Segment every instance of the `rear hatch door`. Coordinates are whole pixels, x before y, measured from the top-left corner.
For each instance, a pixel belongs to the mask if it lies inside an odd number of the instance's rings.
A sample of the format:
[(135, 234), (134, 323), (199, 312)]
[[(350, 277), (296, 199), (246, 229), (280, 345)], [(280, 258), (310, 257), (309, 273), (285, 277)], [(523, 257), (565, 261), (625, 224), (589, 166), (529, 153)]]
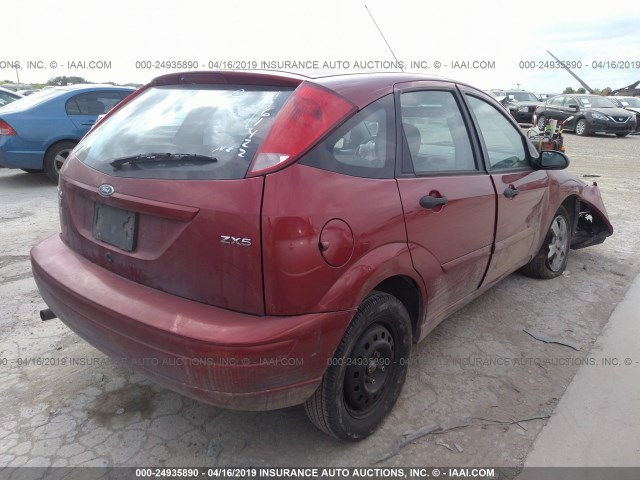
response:
[(264, 177), (245, 178), (248, 167), (276, 114), (293, 90), (292, 86), (243, 84), (178, 84), (154, 86), (145, 90), (109, 116), (79, 144), (69, 158), (60, 182), (62, 236), (69, 246), (88, 259), (121, 276), (164, 292), (216, 306), (254, 314), (264, 314), (260, 225), (260, 215)]

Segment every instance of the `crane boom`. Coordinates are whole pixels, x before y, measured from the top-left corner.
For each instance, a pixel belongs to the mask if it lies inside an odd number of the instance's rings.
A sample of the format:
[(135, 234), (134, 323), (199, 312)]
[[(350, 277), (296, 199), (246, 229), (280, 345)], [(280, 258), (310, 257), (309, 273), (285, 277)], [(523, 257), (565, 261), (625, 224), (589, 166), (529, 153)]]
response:
[(594, 94), (594, 90), (592, 89), (581, 79), (560, 60), (554, 55), (549, 51), (547, 50), (548, 53), (557, 61), (561, 64), (563, 68), (577, 80), (589, 93)]

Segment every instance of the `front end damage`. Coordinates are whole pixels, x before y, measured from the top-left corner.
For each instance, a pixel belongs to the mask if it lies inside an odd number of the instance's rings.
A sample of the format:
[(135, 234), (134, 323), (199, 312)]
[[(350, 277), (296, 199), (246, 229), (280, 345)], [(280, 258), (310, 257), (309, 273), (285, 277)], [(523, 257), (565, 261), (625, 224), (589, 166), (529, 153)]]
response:
[(593, 181), (593, 184), (584, 186), (578, 196), (575, 205), (574, 225), (571, 245), (571, 249), (579, 249), (603, 243), (607, 237), (613, 234), (613, 228), (609, 220), (597, 183)]

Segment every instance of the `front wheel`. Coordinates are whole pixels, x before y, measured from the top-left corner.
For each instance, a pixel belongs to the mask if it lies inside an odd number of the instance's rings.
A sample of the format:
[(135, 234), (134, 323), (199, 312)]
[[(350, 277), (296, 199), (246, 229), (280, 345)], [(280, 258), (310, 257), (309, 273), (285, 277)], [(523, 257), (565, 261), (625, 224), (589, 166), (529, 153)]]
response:
[(549, 279), (554, 278), (562, 274), (566, 267), (571, 243), (571, 219), (565, 208), (561, 206), (554, 216), (542, 246), (534, 258), (526, 265), (522, 268), (522, 272), (526, 275), (534, 278)]
[(585, 136), (589, 134), (588, 127), (586, 120), (587, 119), (581, 118), (576, 123), (575, 129), (575, 133), (580, 136)]
[(306, 413), (314, 425), (327, 434), (343, 440), (358, 441), (370, 435), (380, 425), (395, 403), (405, 381), (412, 339), (411, 322), (406, 308), (397, 298), (383, 292), (373, 292), (362, 303), (344, 335), (327, 369), (320, 385), (314, 394), (305, 404)]
[(58, 182), (59, 172), (71, 151), (75, 148), (76, 143), (72, 142), (59, 142), (61, 143), (54, 144), (46, 153), (44, 161), (44, 171), (49, 179), (56, 183)]
[(629, 134), (627, 133), (617, 133), (616, 136), (621, 138), (624, 137), (625, 137)]

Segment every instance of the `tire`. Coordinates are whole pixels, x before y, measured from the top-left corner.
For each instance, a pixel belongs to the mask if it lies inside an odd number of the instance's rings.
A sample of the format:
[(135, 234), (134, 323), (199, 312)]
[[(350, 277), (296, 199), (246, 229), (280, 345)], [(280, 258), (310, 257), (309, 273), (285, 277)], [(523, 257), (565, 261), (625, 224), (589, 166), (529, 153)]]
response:
[(616, 136), (620, 138), (626, 137), (629, 134), (627, 133), (616, 133)]
[(560, 276), (565, 270), (568, 258), (571, 242), (572, 227), (571, 218), (565, 208), (561, 206), (556, 213), (547, 232), (542, 246), (534, 258), (526, 265), (522, 268), (522, 272), (526, 275), (534, 278), (549, 279)]
[(412, 341), (411, 322), (406, 308), (396, 297), (380, 292), (372, 292), (363, 302), (349, 325), (327, 369), (320, 385), (312, 397), (305, 402), (305, 410), (312, 423), (322, 431), (336, 438), (349, 441), (358, 441), (373, 433), (390, 411), (398, 398), (405, 380)]
[(546, 120), (544, 116), (545, 115), (538, 116), (536, 125), (538, 129), (538, 130), (543, 131), (545, 126)]
[(575, 128), (575, 133), (580, 136), (585, 136), (589, 135), (589, 132), (587, 123), (585, 118), (581, 118), (576, 121)]
[(27, 173), (33, 174), (42, 173), (43, 173), (43, 170), (41, 169), (20, 169), (23, 171)]
[(50, 180), (56, 183), (58, 182), (59, 173), (62, 166), (69, 154), (76, 144), (75, 142), (59, 142), (50, 147), (45, 156), (44, 163), (44, 172)]

